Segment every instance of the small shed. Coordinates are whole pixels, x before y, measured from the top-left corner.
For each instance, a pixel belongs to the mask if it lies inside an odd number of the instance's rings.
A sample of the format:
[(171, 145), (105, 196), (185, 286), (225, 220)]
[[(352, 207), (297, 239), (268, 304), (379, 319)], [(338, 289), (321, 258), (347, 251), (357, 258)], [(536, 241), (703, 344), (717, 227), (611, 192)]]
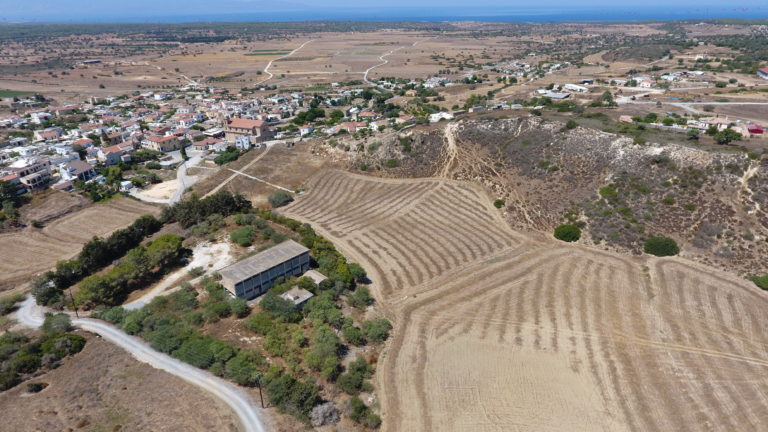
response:
[(304, 273), (303, 277), (307, 277), (311, 279), (314, 283), (318, 285), (328, 278), (327, 277), (321, 273), (316, 270), (313, 269), (308, 271)]
[(280, 295), (280, 297), (286, 300), (293, 302), (296, 307), (301, 307), (310, 299), (315, 296), (310, 292), (299, 287), (294, 287), (286, 292)]

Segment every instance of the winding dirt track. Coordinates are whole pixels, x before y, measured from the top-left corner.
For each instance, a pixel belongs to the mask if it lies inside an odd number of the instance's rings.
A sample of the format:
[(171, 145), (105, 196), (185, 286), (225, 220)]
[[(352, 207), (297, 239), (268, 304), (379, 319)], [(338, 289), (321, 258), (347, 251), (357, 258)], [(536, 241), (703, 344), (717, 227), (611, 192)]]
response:
[(537, 240), (509, 229), (482, 189), (471, 184), (440, 179), (398, 180), (375, 179), (337, 171), (324, 171), (309, 180), (306, 194), (285, 209), (288, 215), (310, 223), (371, 272), (374, 291), (385, 314), (396, 323), (394, 335), (376, 373), (386, 431), (635, 431), (768, 430), (768, 335), (765, 331), (768, 296), (744, 281), (680, 259), (631, 258), (558, 242)]

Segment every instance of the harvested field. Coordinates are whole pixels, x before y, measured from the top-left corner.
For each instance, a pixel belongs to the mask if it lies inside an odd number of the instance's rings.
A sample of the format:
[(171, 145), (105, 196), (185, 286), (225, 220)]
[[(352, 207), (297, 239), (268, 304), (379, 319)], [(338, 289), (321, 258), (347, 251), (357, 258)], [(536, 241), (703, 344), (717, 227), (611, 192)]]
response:
[(580, 246), (533, 239), (510, 230), (482, 190), (470, 184), (436, 179), (404, 180), (375, 179), (328, 170), (313, 177), (307, 184), (307, 193), (285, 209), (288, 215), (311, 223), (369, 270), (381, 308), (395, 323), (394, 337), (377, 371), (377, 387), (384, 418), (384, 430), (465, 431), (540, 431), (761, 430), (768, 418), (767, 394), (768, 342), (761, 316), (768, 304), (768, 297), (746, 281), (678, 258), (627, 257)]
[(71, 212), (88, 206), (92, 202), (81, 195), (57, 191), (51, 189), (38, 196), (34, 196), (31, 202), (23, 206), (21, 210), (21, 216), (23, 221), (28, 224), (34, 221), (44, 223), (48, 221), (65, 215)]
[(131, 223), (138, 217), (144, 214), (159, 214), (160, 208), (127, 198), (117, 198), (102, 204), (95, 204), (49, 222), (41, 229), (28, 228), (24, 231), (0, 235), (0, 241), (4, 246), (4, 259), (0, 261), (0, 290), (7, 290), (19, 283), (27, 282), (33, 275), (51, 268), (58, 260), (67, 259), (79, 252), (83, 244), (94, 236), (104, 236)]
[(484, 193), (470, 184), (433, 179), (417, 180), (384, 180), (352, 175), (338, 171), (327, 171), (315, 177), (306, 185), (310, 192), (308, 196), (289, 208), (289, 213), (310, 221), (332, 237), (341, 239), (352, 255), (371, 263), (370, 270), (378, 273), (379, 293), (385, 298), (418, 291), (421, 285), (446, 272), (520, 244), (520, 237), (508, 229), (485, 197)]

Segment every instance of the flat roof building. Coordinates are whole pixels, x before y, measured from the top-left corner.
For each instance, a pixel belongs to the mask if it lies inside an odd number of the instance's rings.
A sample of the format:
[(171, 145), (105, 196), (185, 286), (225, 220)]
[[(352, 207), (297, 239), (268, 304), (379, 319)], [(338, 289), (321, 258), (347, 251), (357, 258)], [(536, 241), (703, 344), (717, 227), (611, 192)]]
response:
[(263, 294), (274, 285), (276, 279), (280, 277), (287, 278), (300, 275), (310, 269), (310, 260), (309, 249), (292, 240), (289, 240), (224, 268), (219, 271), (222, 277), (222, 285), (235, 296), (245, 299), (251, 299)]
[(311, 292), (297, 287), (293, 287), (293, 288), (279, 296), (286, 300), (291, 301), (294, 305), (298, 307), (302, 307), (306, 302), (314, 296)]

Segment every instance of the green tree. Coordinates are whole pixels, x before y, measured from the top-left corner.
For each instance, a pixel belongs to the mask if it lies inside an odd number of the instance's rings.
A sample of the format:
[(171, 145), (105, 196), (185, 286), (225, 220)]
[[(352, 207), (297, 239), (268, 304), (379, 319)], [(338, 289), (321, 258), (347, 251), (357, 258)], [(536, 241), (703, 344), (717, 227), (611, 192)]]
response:
[(19, 187), (15, 184), (8, 181), (4, 181), (0, 180), (0, 203), (9, 202), (13, 203), (13, 205), (18, 205), (19, 199), (18, 191)]
[(288, 193), (284, 191), (278, 191), (268, 196), (268, 201), (273, 208), (281, 207), (293, 201), (293, 197)]
[(385, 341), (389, 337), (389, 333), (392, 328), (392, 324), (385, 318), (376, 319), (365, 321), (362, 326), (362, 330), (367, 339), (373, 343), (380, 343)]
[(650, 254), (661, 257), (668, 256), (673, 256), (679, 254), (679, 247), (673, 239), (666, 237), (660, 236), (658, 237), (652, 237), (646, 240), (644, 247), (644, 252)]
[(320, 372), (327, 379), (333, 380), (338, 374), (340, 367), (339, 351), (340, 345), (340, 341), (338, 337), (332, 329), (326, 325), (320, 325), (313, 333), (311, 340), (310, 348), (305, 355), (305, 360), (310, 368)]
[(110, 166), (106, 168), (104, 175), (108, 184), (117, 184), (123, 179), (122, 174), (122, 170), (117, 166)]
[(236, 355), (226, 362), (225, 371), (225, 376), (239, 384), (245, 386), (253, 386), (259, 383), (262, 378), (262, 374), (258, 371), (257, 366), (264, 363), (264, 358), (254, 351), (250, 352), (240, 351)]
[(557, 227), (554, 232), (554, 237), (560, 240), (567, 242), (574, 242), (580, 239), (581, 233), (580, 228), (575, 225), (571, 224), (564, 224)]
[(734, 141), (738, 141), (742, 138), (741, 134), (732, 129), (728, 128), (720, 131), (715, 134), (713, 138), (718, 144), (725, 145), (729, 144)]

